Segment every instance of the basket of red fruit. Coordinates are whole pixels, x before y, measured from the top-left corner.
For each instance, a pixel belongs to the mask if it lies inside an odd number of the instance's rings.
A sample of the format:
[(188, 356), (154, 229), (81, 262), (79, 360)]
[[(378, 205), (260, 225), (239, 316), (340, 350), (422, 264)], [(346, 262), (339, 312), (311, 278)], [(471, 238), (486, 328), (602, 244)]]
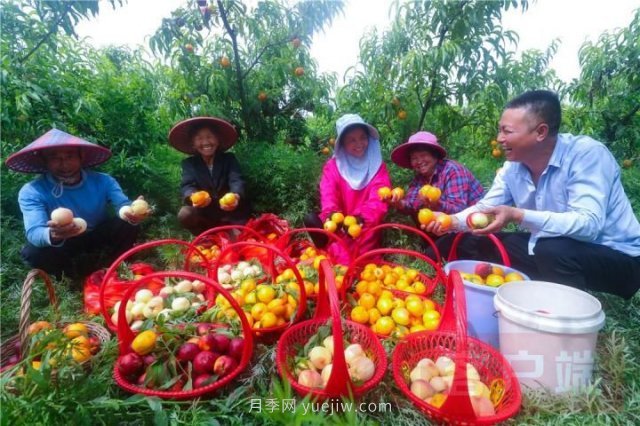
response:
[(276, 353), (277, 368), (281, 374), (300, 395), (308, 395), (321, 399), (352, 396), (358, 398), (378, 384), (385, 374), (387, 365), (386, 353), (376, 336), (365, 326), (351, 321), (341, 319), (338, 295), (331, 265), (328, 260), (322, 260), (320, 264), (318, 305), (313, 319), (302, 322), (285, 331), (278, 342)]
[[(114, 366), (113, 372), (116, 383), (122, 388), (129, 392), (170, 399), (190, 399), (210, 394), (229, 383), (246, 368), (252, 355), (253, 343), (251, 328), (239, 305), (227, 291), (214, 281), (194, 273), (178, 271), (153, 273), (140, 279), (129, 288), (118, 311), (119, 316), (117, 333), (120, 354)], [(164, 321), (162, 317), (156, 321), (147, 323), (149, 327), (137, 333), (132, 330), (126, 319), (126, 302), (134, 296), (134, 292), (152, 280), (177, 279), (188, 281), (200, 281), (227, 300), (236, 314), (214, 323), (204, 323), (195, 318), (193, 322), (173, 323), (169, 320)]]
[(435, 422), (464, 425), (469, 424), (488, 425), (504, 421), (516, 414), (521, 406), (520, 385), (510, 365), (497, 350), (478, 340), (467, 336), (465, 299), (460, 275), (454, 271), (449, 277), (442, 323), (438, 331), (415, 333), (401, 340), (392, 354), (392, 370), (395, 381), (400, 389), (418, 409)]

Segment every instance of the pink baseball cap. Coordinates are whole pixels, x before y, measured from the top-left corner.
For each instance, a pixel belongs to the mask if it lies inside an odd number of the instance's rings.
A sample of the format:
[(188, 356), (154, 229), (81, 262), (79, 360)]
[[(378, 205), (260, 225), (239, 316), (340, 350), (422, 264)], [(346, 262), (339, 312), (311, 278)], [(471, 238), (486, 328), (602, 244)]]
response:
[(420, 131), (409, 137), (408, 141), (400, 145), (393, 150), (391, 154), (391, 158), (394, 163), (401, 167), (411, 169), (410, 158), (410, 153), (413, 149), (420, 148), (425, 148), (433, 152), (441, 158), (445, 158), (447, 154), (446, 150), (439, 144), (436, 136), (429, 132), (424, 131)]

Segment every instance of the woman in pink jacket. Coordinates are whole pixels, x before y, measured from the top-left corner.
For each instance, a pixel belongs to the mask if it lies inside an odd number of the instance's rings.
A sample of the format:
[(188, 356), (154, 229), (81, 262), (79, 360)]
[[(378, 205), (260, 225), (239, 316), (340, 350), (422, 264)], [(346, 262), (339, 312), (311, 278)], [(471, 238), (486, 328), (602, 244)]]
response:
[[(339, 212), (346, 216), (355, 216), (362, 225), (363, 237), (354, 238), (343, 232), (336, 234), (344, 240), (349, 248), (349, 253), (337, 243), (331, 243), (328, 249), (333, 261), (342, 264), (348, 264), (358, 245), (358, 253), (369, 251), (379, 245), (379, 235), (364, 235), (367, 229), (380, 224), (387, 212), (387, 204), (381, 201), (377, 194), (379, 188), (390, 185), (390, 178), (386, 167), (382, 160), (378, 131), (356, 114), (346, 114), (338, 119), (336, 123), (337, 136), (334, 155), (324, 166), (319, 187), (320, 193), (321, 211), (319, 215), (314, 213), (309, 214), (303, 219), (306, 227), (322, 228), (325, 221), (334, 213)], [(318, 248), (327, 245), (326, 238), (317, 234), (312, 236)]]

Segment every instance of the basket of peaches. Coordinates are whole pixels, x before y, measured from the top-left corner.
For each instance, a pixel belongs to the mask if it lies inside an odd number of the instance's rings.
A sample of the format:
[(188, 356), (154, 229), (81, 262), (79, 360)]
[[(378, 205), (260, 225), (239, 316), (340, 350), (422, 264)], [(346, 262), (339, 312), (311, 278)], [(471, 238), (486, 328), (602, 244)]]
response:
[[(35, 382), (34, 376), (43, 377), (50, 377), (57, 380), (63, 377), (74, 379), (79, 369), (88, 370), (92, 359), (110, 338), (109, 332), (99, 324), (91, 321), (60, 321), (60, 313), (58, 309), (58, 302), (52, 282), (47, 273), (38, 269), (33, 269), (27, 275), (22, 287), (18, 335), (3, 340), (0, 352), (0, 372), (7, 375), (8, 385), (7, 389), (20, 392), (22, 385), (27, 385), (29, 381)], [(43, 281), (53, 310), (54, 321), (39, 320), (32, 322), (30, 321), (32, 287), (38, 278)]]
[(113, 370), (114, 379), (119, 386), (129, 392), (169, 399), (190, 399), (211, 394), (231, 382), (248, 364), (252, 355), (253, 340), (250, 326), (237, 303), (230, 294), (214, 281), (194, 273), (179, 271), (168, 271), (150, 274), (141, 279), (127, 291), (123, 300), (130, 300), (138, 289), (144, 286), (147, 281), (155, 279), (165, 280), (198, 281), (228, 301), (236, 316), (228, 315), (210, 323), (211, 316), (206, 313), (191, 319), (184, 318), (179, 322), (170, 322), (163, 316), (144, 324), (141, 330), (134, 331), (126, 321), (126, 304), (122, 302), (117, 313), (119, 318), (117, 332), (119, 355)]
[[(228, 246), (221, 252), (220, 259), (224, 259), (229, 252), (239, 253), (248, 252), (247, 248), (258, 248), (269, 253), (267, 257), (270, 263), (265, 265), (256, 259), (243, 259), (229, 269), (229, 265), (214, 262), (211, 273), (222, 282), (227, 282), (227, 274), (231, 281), (228, 284), (231, 297), (241, 306), (242, 313), (256, 336), (265, 342), (274, 340), (288, 327), (301, 319), (305, 312), (307, 300), (304, 281), (293, 260), (282, 251), (273, 245), (257, 242), (241, 241)], [(209, 310), (215, 319), (234, 314), (229, 301), (217, 295), (214, 300), (214, 306)], [(278, 274), (276, 264), (283, 264), (286, 272)], [(279, 278), (283, 274), (292, 279)]]
[(322, 400), (340, 397), (359, 397), (376, 386), (382, 379), (386, 371), (387, 364), (386, 353), (380, 342), (369, 328), (355, 322), (340, 319), (340, 303), (331, 264), (327, 259), (321, 261), (319, 271), (320, 292), (314, 318), (297, 324), (285, 331), (279, 340), (276, 352), (276, 361), (279, 372), (301, 396), (309, 395)]

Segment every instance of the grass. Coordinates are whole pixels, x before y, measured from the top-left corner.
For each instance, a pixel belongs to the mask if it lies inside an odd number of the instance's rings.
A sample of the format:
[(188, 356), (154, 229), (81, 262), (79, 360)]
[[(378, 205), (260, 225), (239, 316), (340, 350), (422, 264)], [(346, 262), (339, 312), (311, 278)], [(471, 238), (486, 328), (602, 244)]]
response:
[[(12, 390), (9, 376), (3, 375), (0, 381), (1, 425), (99, 424), (160, 425), (325, 425), (377, 424), (388, 425), (428, 425), (427, 419), (402, 396), (388, 371), (380, 385), (366, 396), (364, 402), (378, 404), (390, 404), (391, 410), (386, 412), (343, 412), (330, 415), (303, 410), (309, 401), (296, 397), (288, 385), (280, 381), (275, 366), (274, 346), (257, 345), (249, 368), (228, 387), (210, 398), (184, 402), (165, 401), (125, 393), (114, 383), (111, 373), (117, 354), (117, 345), (113, 339), (99, 355), (93, 358), (89, 372), (70, 366), (68, 370), (62, 368), (55, 381), (28, 370), (18, 393)], [(599, 336), (593, 385), (578, 392), (559, 396), (538, 391), (525, 391), (521, 412), (507, 424), (548, 425), (625, 425), (640, 424), (640, 294), (628, 301), (603, 294), (595, 294), (601, 301), (607, 317), (605, 326)], [(11, 216), (2, 215), (2, 260), (0, 268), (0, 334), (4, 340), (17, 332), (21, 284), (28, 270), (19, 259), (19, 250), (24, 240), (19, 220)], [(60, 316), (67, 320), (82, 320), (82, 296), (78, 289), (82, 283), (64, 281), (55, 283), (60, 302)], [(184, 232), (176, 230), (171, 216), (157, 216), (144, 232), (146, 239), (175, 237), (188, 238)], [(35, 287), (31, 307), (32, 319), (54, 319), (43, 288)], [(280, 401), (296, 398), (295, 410), (267, 412), (266, 405), (269, 399)], [(409, 238), (398, 236), (393, 246), (416, 246)], [(259, 412), (250, 409), (258, 398), (263, 409)], [(391, 353), (393, 342), (385, 341), (385, 347)]]

